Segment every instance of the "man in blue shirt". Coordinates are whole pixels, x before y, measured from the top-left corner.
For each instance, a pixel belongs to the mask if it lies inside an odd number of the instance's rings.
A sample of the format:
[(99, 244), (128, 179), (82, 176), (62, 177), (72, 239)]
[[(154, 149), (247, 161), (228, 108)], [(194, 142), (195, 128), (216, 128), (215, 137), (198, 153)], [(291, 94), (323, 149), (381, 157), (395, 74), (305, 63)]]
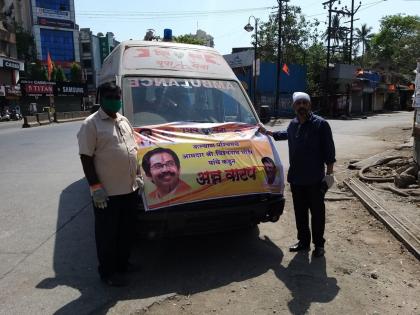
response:
[(293, 107), (297, 116), (290, 123), (286, 131), (270, 132), (261, 125), (260, 132), (271, 136), (276, 140), (288, 140), (290, 166), (287, 179), (291, 186), (298, 236), (298, 242), (289, 248), (292, 253), (302, 250), (310, 250), (311, 234), (309, 227), (309, 209), (311, 213), (311, 220), (312, 240), (315, 246), (314, 257), (324, 256), (324, 252), (325, 208), (324, 198), (326, 191), (334, 184), (333, 169), (335, 161), (335, 147), (330, 126), (327, 121), (311, 112), (311, 103), (309, 94), (297, 91), (293, 96)]

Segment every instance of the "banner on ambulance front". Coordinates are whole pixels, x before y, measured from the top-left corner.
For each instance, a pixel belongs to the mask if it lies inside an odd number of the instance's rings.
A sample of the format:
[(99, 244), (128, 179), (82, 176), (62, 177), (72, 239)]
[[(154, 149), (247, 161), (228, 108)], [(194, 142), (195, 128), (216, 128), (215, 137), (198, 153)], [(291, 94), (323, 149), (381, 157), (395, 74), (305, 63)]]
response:
[(137, 129), (139, 147), (138, 156), (139, 166), (145, 182), (143, 197), (145, 208), (149, 211), (180, 204), (245, 195), (266, 193), (283, 194), (284, 188), (284, 177), (282, 164), (271, 140), (266, 136), (259, 133), (257, 126), (239, 123), (172, 123)]

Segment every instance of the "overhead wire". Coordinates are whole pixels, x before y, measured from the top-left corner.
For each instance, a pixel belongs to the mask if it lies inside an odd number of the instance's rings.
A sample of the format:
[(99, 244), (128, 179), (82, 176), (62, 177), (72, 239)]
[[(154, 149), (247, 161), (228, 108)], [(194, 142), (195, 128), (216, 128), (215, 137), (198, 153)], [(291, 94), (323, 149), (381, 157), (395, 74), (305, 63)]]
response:
[(167, 19), (191, 17), (195, 17), (200, 16), (236, 14), (268, 10), (273, 8), (271, 7), (257, 7), (259, 8), (254, 8), (223, 10), (192, 11), (166, 12), (135, 12), (117, 11), (113, 12), (107, 11), (84, 11), (76, 12), (78, 17), (94, 18), (111, 19), (119, 18), (141, 20), (142, 19), (150, 19), (163, 18)]

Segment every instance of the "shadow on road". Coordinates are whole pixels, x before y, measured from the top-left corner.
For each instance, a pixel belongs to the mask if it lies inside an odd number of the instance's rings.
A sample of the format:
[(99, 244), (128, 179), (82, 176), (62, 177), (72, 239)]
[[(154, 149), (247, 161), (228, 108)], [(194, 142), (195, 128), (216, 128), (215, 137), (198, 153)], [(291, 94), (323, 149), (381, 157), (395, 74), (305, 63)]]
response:
[(337, 295), (340, 289), (337, 284), (336, 278), (328, 277), (326, 271), (326, 261), (325, 257), (319, 258), (310, 258), (309, 252), (298, 252), (291, 261), (287, 267), (280, 266), (274, 270), (277, 277), (285, 284), (292, 294), (293, 299), (287, 303), (291, 314), (306, 314), (312, 303), (324, 303), (331, 302)]
[[(78, 291), (79, 297), (57, 310), (54, 314), (104, 314), (119, 301), (148, 298), (174, 293), (185, 295), (206, 291), (259, 276), (272, 269), (280, 280), (291, 290), (294, 298), (288, 305), (295, 315), (309, 308), (311, 302), (326, 302), (332, 300), (338, 292), (335, 279), (326, 277), (325, 261), (319, 260), (310, 263), (297, 255), (286, 269), (281, 266), (283, 255), (281, 249), (267, 238), (261, 240), (258, 229), (210, 235), (151, 241), (137, 241), (131, 260), (141, 265), (141, 272), (132, 275), (130, 287), (124, 288), (111, 288), (104, 285), (99, 279), (96, 268), (97, 264), (94, 237), (94, 226), (93, 213), (85, 179), (81, 179), (64, 189), (60, 197), (58, 222), (53, 261), (55, 277), (42, 280), (36, 287), (42, 289), (53, 289), (59, 286), (68, 286)], [(67, 301), (75, 297), (69, 293), (69, 297), (64, 297), (62, 301)]]

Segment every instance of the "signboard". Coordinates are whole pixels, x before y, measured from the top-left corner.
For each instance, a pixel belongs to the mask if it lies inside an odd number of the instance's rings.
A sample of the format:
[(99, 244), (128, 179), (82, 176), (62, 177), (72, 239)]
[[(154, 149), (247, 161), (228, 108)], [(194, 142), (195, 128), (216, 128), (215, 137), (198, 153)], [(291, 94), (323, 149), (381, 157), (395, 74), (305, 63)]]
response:
[(20, 82), (22, 94), (25, 96), (54, 96), (54, 88), (55, 82), (39, 81), (32, 81), (22, 80)]
[(22, 95), (21, 91), (20, 86), (6, 86), (6, 97), (11, 98), (17, 98), (21, 96)]
[(20, 70), (20, 63), (4, 59), (3, 60), (3, 67), (5, 68), (17, 70)]
[(281, 162), (272, 142), (268, 137), (257, 132), (258, 126), (239, 123), (208, 123), (204, 124), (188, 123), (172, 123), (161, 125), (149, 126), (147, 130), (140, 128), (138, 158), (145, 183), (143, 199), (146, 210), (150, 211), (169, 206), (200, 201), (263, 193), (282, 194), (284, 190), (284, 177)]
[(5, 86), (0, 86), (0, 97), (4, 97), (5, 95)]
[(223, 56), (224, 58), (231, 68), (245, 67), (252, 66), (254, 61), (254, 51), (252, 50), (246, 50), (248, 51), (237, 52), (239, 53), (228, 54)]
[(55, 86), (54, 92), (55, 96), (86, 96), (87, 94), (87, 88), (86, 84), (82, 84), (66, 82), (57, 82)]
[(101, 62), (103, 62), (106, 57), (107, 57), (110, 52), (109, 49), (108, 38), (106, 37), (99, 37), (100, 50)]
[(202, 73), (208, 73), (217, 74), (225, 76), (230, 69), (221, 55), (208, 51), (196, 51), (188, 49), (153, 47), (131, 47), (124, 50), (123, 65), (126, 70), (145, 69), (156, 69), (178, 71), (188, 71)]
[[(413, 95), (413, 107), (418, 108), (420, 108), (420, 62), (418, 62), (417, 65), (415, 83), (415, 91)], [(420, 123), (420, 120), (417, 122)]]
[(65, 28), (74, 29), (74, 22), (70, 21), (56, 19), (48, 18), (38, 17), (38, 24), (40, 25), (54, 27), (61, 28)]
[(71, 20), (71, 16), (70, 11), (63, 11), (50, 9), (38, 7), (36, 7), (36, 16), (38, 17), (51, 19), (66, 20)]

